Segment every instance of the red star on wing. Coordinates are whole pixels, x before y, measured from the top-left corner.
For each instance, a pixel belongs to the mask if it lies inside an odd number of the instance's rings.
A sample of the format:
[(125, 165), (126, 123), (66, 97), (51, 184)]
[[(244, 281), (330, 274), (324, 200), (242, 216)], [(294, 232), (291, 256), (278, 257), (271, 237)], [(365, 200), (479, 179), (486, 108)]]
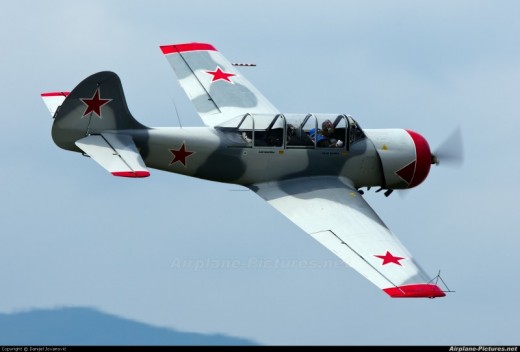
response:
[(170, 149), (169, 151), (173, 154), (174, 158), (173, 159), (170, 163), (170, 165), (174, 164), (175, 162), (179, 162), (183, 164), (186, 168), (187, 165), (185, 160), (190, 156), (196, 152), (191, 151), (187, 151), (186, 148), (185, 141), (181, 146), (178, 150)]
[(231, 81), (230, 77), (236, 76), (236, 74), (224, 72), (218, 65), (215, 71), (204, 71), (207, 73), (211, 75), (213, 75), (211, 83), (212, 82), (220, 80), (224, 80), (233, 84), (235, 83)]
[(87, 107), (82, 117), (83, 117), (91, 113), (92, 113), (96, 114), (100, 119), (101, 117), (101, 107), (113, 100), (111, 99), (104, 99), (100, 98), (100, 88), (98, 87), (95, 92), (92, 98), (80, 98), (80, 99)]
[(392, 255), (388, 250), (385, 255), (373, 255), (383, 260), (382, 266), (390, 263), (398, 264), (396, 265), (402, 266), (402, 264), (398, 261), (405, 259), (405, 258)]

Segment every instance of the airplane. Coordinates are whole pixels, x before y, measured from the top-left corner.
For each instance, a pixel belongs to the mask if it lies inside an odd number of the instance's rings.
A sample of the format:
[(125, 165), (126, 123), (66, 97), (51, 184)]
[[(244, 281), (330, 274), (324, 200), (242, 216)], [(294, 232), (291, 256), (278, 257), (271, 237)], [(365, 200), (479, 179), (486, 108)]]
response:
[(243, 76), (212, 44), (194, 42), (160, 46), (162, 52), (173, 69), (181, 86), (193, 104), (205, 127), (148, 127), (135, 120), (127, 106), (120, 78), (113, 71), (98, 72), (86, 78), (71, 91), (42, 93), (42, 97), (53, 118), (52, 137), (57, 147), (89, 156), (114, 176), (136, 178), (149, 177), (151, 168), (212, 181), (241, 185), (252, 191), (392, 298), (429, 298), (444, 297), (449, 290), (443, 290), (438, 284), (438, 277), (432, 279), (418, 264), (411, 254), (363, 198), (362, 188), (378, 187), (388, 196), (392, 191), (416, 187), (427, 178), (431, 165), (439, 163), (439, 156), (432, 152), (426, 139), (418, 133), (407, 129), (362, 129), (357, 121), (349, 114), (283, 114)]

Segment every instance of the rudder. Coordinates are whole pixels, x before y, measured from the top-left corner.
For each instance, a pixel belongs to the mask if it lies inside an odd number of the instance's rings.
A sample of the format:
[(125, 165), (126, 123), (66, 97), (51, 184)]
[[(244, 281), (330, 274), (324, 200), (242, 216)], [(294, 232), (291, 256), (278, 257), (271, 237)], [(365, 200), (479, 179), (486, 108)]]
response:
[(76, 141), (90, 134), (99, 134), (105, 131), (135, 129), (146, 129), (147, 127), (139, 123), (131, 114), (126, 103), (120, 79), (114, 72), (104, 71), (89, 76), (76, 86), (65, 99), (56, 114), (52, 129), (52, 137), (55, 143), (60, 147), (67, 150), (80, 151), (75, 144)]

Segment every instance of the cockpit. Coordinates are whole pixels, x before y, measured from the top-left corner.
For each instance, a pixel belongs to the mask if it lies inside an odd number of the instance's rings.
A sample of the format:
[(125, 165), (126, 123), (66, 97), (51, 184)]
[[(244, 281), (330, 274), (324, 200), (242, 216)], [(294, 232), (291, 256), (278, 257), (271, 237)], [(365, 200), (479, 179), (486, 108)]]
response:
[(318, 114), (279, 114), (275, 115), (267, 114), (247, 114), (236, 117), (214, 128), (222, 132), (235, 144), (247, 147), (270, 147), (292, 149), (339, 148), (348, 150), (355, 143), (365, 138), (365, 134), (354, 119), (350, 115)]

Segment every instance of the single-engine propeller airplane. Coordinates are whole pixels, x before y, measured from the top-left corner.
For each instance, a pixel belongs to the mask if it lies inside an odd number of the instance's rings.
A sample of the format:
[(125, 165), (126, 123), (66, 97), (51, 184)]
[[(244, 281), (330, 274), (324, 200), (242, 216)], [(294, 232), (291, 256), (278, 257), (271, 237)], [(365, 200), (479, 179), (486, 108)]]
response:
[(250, 189), (391, 297), (444, 297), (446, 292), (420, 268), (412, 256), (363, 198), (361, 188), (379, 187), (387, 196), (394, 190), (412, 188), (422, 183), (429, 174), (431, 164), (439, 163), (438, 156), (432, 154), (428, 143), (418, 132), (402, 129), (362, 129), (352, 116), (345, 114), (283, 114), (264, 97), (213, 45), (202, 43), (186, 43), (161, 46), (161, 50), (173, 68), (180, 84), (195, 107), (206, 127), (180, 127), (150, 128), (138, 122), (128, 110), (119, 76), (112, 72), (100, 72), (87, 77), (70, 92), (43, 93), (42, 97), (53, 116), (52, 139), (61, 148), (87, 155), (115, 176), (140, 178), (150, 176), (148, 167), (213, 181), (242, 185)]

